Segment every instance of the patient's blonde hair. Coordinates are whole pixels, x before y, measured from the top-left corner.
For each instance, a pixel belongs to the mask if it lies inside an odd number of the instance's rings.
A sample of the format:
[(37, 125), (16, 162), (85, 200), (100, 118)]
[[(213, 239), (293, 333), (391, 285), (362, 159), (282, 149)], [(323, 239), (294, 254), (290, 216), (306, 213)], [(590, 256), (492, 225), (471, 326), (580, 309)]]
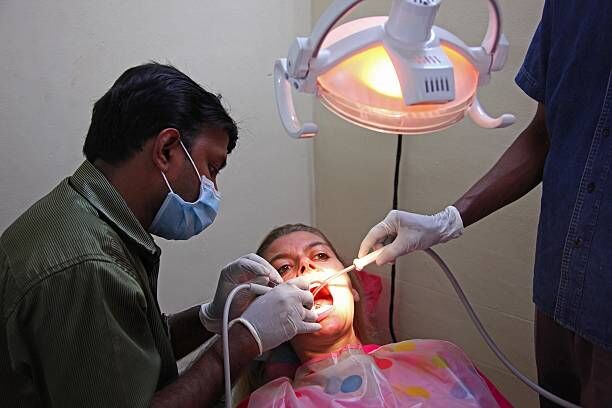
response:
[[(375, 334), (372, 326), (369, 320), (365, 307), (365, 297), (363, 287), (359, 278), (354, 272), (348, 274), (353, 289), (358, 293), (360, 300), (355, 302), (354, 308), (355, 312), (354, 316), (353, 325), (357, 338), (364, 344), (369, 344), (376, 343)], [(247, 397), (254, 391), (265, 384), (264, 372), (265, 362), (259, 361), (253, 361), (245, 370), (234, 387), (234, 402), (238, 403)], [(307, 232), (318, 236), (329, 246), (338, 260), (344, 265), (343, 259), (338, 255), (336, 250), (329, 240), (321, 231), (316, 228), (302, 224), (287, 224), (276, 228), (269, 232), (263, 240), (256, 252), (261, 257), (267, 249), (273, 242), (282, 237), (295, 232)]]

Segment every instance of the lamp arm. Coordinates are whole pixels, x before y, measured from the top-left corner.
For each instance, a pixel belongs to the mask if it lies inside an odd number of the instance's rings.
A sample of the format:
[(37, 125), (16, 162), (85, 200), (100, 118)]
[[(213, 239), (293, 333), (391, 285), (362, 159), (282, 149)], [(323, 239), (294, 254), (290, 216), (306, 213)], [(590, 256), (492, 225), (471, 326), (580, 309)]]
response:
[(355, 7), (364, 0), (335, 0), (326, 10), (316, 23), (308, 40), (309, 45), (312, 50), (311, 58), (316, 58), (323, 42), (323, 41), (329, 32), (343, 16), (347, 14)]
[[(337, 22), (355, 7), (364, 0), (335, 0), (318, 20), (315, 25), (308, 40), (308, 55), (303, 55), (302, 61), (309, 61), (317, 57), (324, 39)], [(497, 51), (499, 43), (502, 39), (502, 22), (501, 9), (497, 0), (488, 0), (488, 7), (489, 13), (487, 30), (481, 45), (484, 50), (487, 54), (492, 55)]]
[(489, 14), (487, 31), (482, 42), (482, 46), (487, 54), (493, 55), (496, 51), (502, 36), (502, 20), (500, 7), (497, 0), (488, 0), (488, 4)]

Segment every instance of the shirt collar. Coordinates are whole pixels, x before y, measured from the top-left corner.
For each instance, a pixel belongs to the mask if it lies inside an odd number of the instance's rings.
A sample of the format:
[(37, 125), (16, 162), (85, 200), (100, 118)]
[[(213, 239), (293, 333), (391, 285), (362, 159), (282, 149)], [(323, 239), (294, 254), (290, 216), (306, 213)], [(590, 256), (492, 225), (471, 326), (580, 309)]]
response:
[(85, 160), (70, 178), (70, 183), (76, 191), (80, 194), (108, 220), (114, 227), (152, 255), (159, 255), (160, 249), (155, 243), (152, 237), (143, 227), (137, 219), (121, 195), (102, 173), (90, 162)]

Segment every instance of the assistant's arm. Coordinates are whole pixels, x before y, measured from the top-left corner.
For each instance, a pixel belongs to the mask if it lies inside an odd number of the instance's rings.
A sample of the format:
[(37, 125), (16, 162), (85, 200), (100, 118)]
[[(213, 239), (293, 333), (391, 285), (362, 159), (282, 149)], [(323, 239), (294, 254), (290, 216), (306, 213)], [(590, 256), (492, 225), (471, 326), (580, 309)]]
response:
[(424, 215), (394, 210), (389, 213), (386, 218), (371, 229), (362, 242), (358, 256), (361, 257), (390, 239), (394, 239), (375, 260), (379, 265), (394, 261), (398, 257), (413, 251), (426, 249), (436, 244), (446, 242), (461, 235), (465, 226), (471, 225), (500, 208), (522, 197), (541, 182), (545, 162), (549, 147), (549, 137), (547, 132), (544, 105), (540, 103), (531, 122), (504, 153), (494, 166), (460, 198), (453, 205), (434, 215)]
[(531, 122), (526, 129), (522, 132), (491, 169), (460, 198), (455, 202), (454, 206), (460, 212), (464, 227), (470, 225), (490, 214), (524, 196), (542, 181), (543, 169), (549, 146), (549, 140), (546, 126), (544, 105), (539, 102), (537, 110)]
[(394, 210), (389, 213), (384, 220), (374, 226), (368, 233), (360, 246), (359, 257), (393, 239), (377, 258), (378, 265), (394, 261), (397, 257), (416, 250), (422, 250), (460, 236), (466, 226), (470, 225), (523, 196), (542, 180), (544, 167), (550, 144), (546, 125), (545, 108), (547, 76), (550, 51), (555, 37), (553, 33), (554, 17), (552, 1), (545, 1), (542, 17), (531, 42), (525, 60), (516, 77), (516, 82), (525, 93), (540, 103), (532, 121), (507, 150), (489, 172), (475, 184), (454, 204), (433, 215), (424, 215)]

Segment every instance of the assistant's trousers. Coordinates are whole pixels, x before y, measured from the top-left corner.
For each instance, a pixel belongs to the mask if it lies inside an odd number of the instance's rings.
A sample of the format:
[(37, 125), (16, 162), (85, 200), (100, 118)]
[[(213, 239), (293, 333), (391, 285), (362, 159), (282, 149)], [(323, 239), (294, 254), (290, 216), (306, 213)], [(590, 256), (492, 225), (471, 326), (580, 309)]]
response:
[[(612, 407), (612, 352), (604, 350), (555, 322), (552, 318), (536, 309), (535, 328), (536, 358), (539, 384), (544, 388), (561, 397), (585, 408), (600, 407)], [(540, 396), (540, 407), (545, 408), (559, 407)]]

